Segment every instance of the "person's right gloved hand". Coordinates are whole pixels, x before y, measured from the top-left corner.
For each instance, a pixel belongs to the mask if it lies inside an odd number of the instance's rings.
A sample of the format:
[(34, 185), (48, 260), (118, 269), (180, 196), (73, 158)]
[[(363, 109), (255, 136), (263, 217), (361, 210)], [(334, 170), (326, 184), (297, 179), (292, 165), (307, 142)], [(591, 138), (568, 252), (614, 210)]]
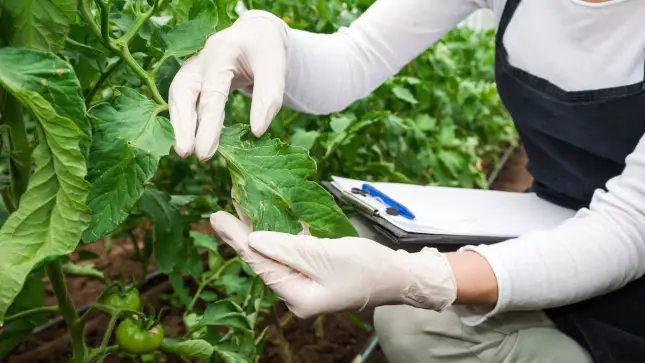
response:
[(409, 253), (402, 250), (395, 251), (368, 239), (352, 237), (333, 239), (323, 239), (308, 235), (306, 227), (300, 235), (263, 231), (253, 231), (251, 220), (236, 205), (240, 218), (221, 211), (211, 215), (211, 225), (220, 239), (232, 247), (249, 266), (285, 303), (296, 316), (304, 318), (323, 313), (329, 313), (347, 310), (360, 310), (364, 308), (390, 304), (403, 304), (440, 311), (451, 305), (456, 300), (457, 288), (451, 267), (445, 256), (435, 249), (425, 248), (419, 253)]
[(169, 107), (171, 122), (174, 128), (176, 140), (174, 148), (178, 155), (185, 158), (194, 151), (200, 160), (210, 159), (216, 152), (223, 127), (225, 106), (230, 90), (242, 90), (252, 94), (252, 101), (250, 121), (252, 133), (258, 137), (265, 133), (271, 121), (280, 109), (282, 105), (286, 74), (286, 53), (287, 39), (286, 24), (279, 18), (267, 12), (256, 10), (252, 10), (245, 13), (230, 27), (211, 36), (200, 53), (188, 59), (172, 81), (169, 94)]

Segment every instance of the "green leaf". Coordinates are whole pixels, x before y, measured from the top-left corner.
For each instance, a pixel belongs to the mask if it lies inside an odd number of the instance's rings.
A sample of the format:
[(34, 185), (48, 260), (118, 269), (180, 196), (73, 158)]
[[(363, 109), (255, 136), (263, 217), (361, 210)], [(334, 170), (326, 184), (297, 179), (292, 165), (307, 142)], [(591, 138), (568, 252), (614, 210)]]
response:
[(169, 274), (169, 280), (174, 291), (177, 296), (182, 304), (186, 306), (186, 305), (190, 304), (191, 300), (190, 293), (184, 284), (184, 282), (181, 277), (175, 274)]
[(338, 116), (333, 116), (331, 117), (330, 126), (334, 132), (339, 133), (344, 131), (349, 127), (353, 120), (350, 118), (346, 116), (342, 115)]
[(166, 46), (163, 58), (175, 57), (179, 58), (196, 53), (203, 48), (208, 37), (216, 32), (217, 18), (212, 12), (205, 12), (195, 19), (174, 27), (168, 33), (163, 35), (163, 39), (166, 44)]
[[(0, 325), (8, 307), (21, 289), (27, 276), (33, 268), (47, 257), (65, 255), (74, 250), (90, 219), (90, 214), (85, 202), (90, 185), (84, 180), (87, 173), (86, 161), (78, 143), (87, 135), (77, 125), (85, 120), (73, 120), (60, 114), (40, 93), (41, 89), (33, 90), (33, 84), (27, 80), (34, 75), (41, 75), (51, 89), (58, 89), (56, 75), (65, 76), (73, 71), (69, 65), (52, 54), (13, 48), (0, 48), (0, 85), (31, 111), (39, 125), (39, 144), (34, 151), (35, 169), (28, 186), (20, 201), (19, 209), (10, 216), (0, 231), (0, 287)], [(32, 71), (26, 74), (22, 72), (24, 64), (31, 62)]]
[[(91, 131), (91, 125), (86, 115), (85, 104), (81, 95), (80, 85), (71, 65), (50, 53), (8, 47), (0, 49), (0, 63), (3, 68), (0, 72), (5, 80), (13, 85), (6, 87), (17, 87), (37, 93), (41, 98), (52, 106), (57, 114), (74, 122), (80, 131), (76, 136), (81, 142), (84, 152), (89, 147)], [(5, 68), (5, 64), (10, 65)]]
[(215, 293), (211, 291), (204, 291), (200, 294), (199, 298), (207, 302), (213, 302), (218, 300), (219, 298), (219, 296)]
[(155, 82), (163, 99), (168, 101), (169, 89), (173, 79), (181, 67), (181, 63), (179, 61), (176, 57), (169, 57), (161, 62), (163, 62), (161, 67), (155, 76)]
[(9, 44), (15, 47), (28, 48), (56, 52), (63, 48), (70, 24), (74, 22), (76, 16), (77, 0), (0, 0), (0, 9), (2, 9), (2, 18), (0, 18), (0, 33), (8, 40)]
[(34, 323), (24, 320), (18, 320), (7, 325), (0, 333), (0, 359), (7, 357), (11, 352), (17, 346), (30, 336), (36, 325)]
[(191, 359), (209, 359), (213, 354), (213, 349), (212, 345), (204, 340), (199, 339), (195, 340), (190, 340), (178, 342), (171, 342), (165, 338), (160, 348), (164, 352), (177, 355)]
[(255, 326), (263, 297), (264, 297), (265, 287), (261, 279), (257, 276), (252, 279), (247, 295), (243, 304), (243, 308), (252, 326)]
[(306, 131), (302, 129), (297, 129), (292, 136), (290, 144), (293, 146), (298, 146), (303, 148), (308, 151), (313, 147), (317, 139), (320, 135), (320, 133), (316, 131)]
[(393, 94), (398, 98), (413, 105), (418, 103), (418, 101), (414, 96), (410, 90), (402, 86), (394, 86), (392, 89)]
[[(44, 290), (44, 283), (42, 279), (34, 276), (33, 272), (27, 279), (21, 291), (16, 297), (6, 313), (9, 316), (16, 314), (22, 311), (44, 306), (45, 305)], [(44, 324), (46, 321), (45, 314), (36, 314), (23, 319), (35, 324)]]
[(229, 327), (247, 330), (251, 330), (252, 327), (249, 321), (243, 313), (242, 307), (229, 300), (221, 300), (208, 305), (198, 325), (199, 327), (210, 326), (220, 326)]
[(151, 188), (147, 188), (143, 194), (139, 205), (139, 209), (148, 215), (152, 220), (154, 225), (153, 232), (153, 244), (156, 263), (162, 272), (167, 273), (171, 272), (174, 266), (179, 260), (182, 243), (182, 234), (181, 217), (179, 209), (174, 205), (170, 203), (170, 196), (164, 192)]
[(318, 184), (309, 180), (316, 175), (316, 164), (303, 149), (290, 147), (278, 140), (271, 139), (266, 135), (259, 139), (249, 136), (249, 128), (245, 125), (237, 124), (225, 129), (221, 138), (219, 152), (226, 160), (232, 176), (233, 186), (233, 198), (239, 203), (246, 214), (254, 222), (255, 230), (268, 230), (289, 233), (299, 233), (302, 229), (301, 222), (306, 222), (312, 235), (330, 238), (357, 235), (355, 230), (329, 193)]
[(174, 0), (172, 4), (174, 11), (177, 24), (180, 24), (197, 17), (201, 14), (206, 11), (210, 11), (215, 13), (215, 16), (217, 16), (216, 12), (216, 6), (213, 0)]
[(252, 363), (252, 361), (242, 355), (232, 351), (224, 349), (220, 347), (214, 346), (214, 353), (224, 360), (225, 363)]
[(199, 197), (192, 195), (172, 195), (170, 201), (170, 203), (178, 207), (186, 205), (192, 202)]
[(219, 248), (216, 240), (212, 236), (198, 232), (194, 231), (190, 231), (190, 236), (193, 240), (194, 245), (205, 248), (213, 252), (218, 253)]
[(153, 177), (161, 157), (167, 155), (174, 142), (174, 133), (169, 120), (158, 115), (162, 108), (134, 90), (126, 87), (121, 87), (114, 90), (115, 96), (111, 103), (101, 103), (89, 110), (90, 115), (97, 119), (97, 129), (92, 145), (89, 166), (88, 180), (93, 184), (88, 197), (88, 205), (93, 211), (92, 222), (83, 236), (84, 242), (92, 242), (107, 234), (124, 221), (144, 191), (144, 184)]
[(419, 114), (415, 119), (416, 123), (418, 127), (421, 131), (429, 131), (433, 130), (436, 126), (437, 124), (437, 120), (427, 114)]

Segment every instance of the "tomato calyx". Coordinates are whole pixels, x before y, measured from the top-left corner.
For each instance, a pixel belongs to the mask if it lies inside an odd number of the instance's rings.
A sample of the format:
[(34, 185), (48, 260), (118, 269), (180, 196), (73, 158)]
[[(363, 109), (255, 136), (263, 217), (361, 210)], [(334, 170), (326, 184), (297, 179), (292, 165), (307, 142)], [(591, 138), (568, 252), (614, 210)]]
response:
[(102, 304), (110, 308), (116, 309), (131, 310), (139, 311), (141, 307), (141, 304), (139, 292), (135, 287), (126, 287), (121, 283), (117, 282), (110, 285), (105, 289), (99, 300)]

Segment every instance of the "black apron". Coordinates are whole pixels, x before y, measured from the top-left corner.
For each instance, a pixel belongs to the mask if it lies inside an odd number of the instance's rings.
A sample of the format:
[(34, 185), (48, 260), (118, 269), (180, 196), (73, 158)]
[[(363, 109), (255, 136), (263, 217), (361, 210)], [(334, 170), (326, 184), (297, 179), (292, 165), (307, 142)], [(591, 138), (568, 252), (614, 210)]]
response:
[[(645, 132), (645, 81), (630, 85), (596, 90), (568, 92), (549, 82), (510, 65), (503, 41), (504, 34), (521, 0), (507, 0), (496, 36), (496, 79), (500, 97), (513, 119), (529, 159), (527, 167), (535, 179), (531, 189), (539, 196), (556, 204), (573, 209), (588, 207), (595, 189), (605, 187), (606, 182), (623, 171), (626, 157), (632, 153)], [(557, 327), (587, 349), (597, 363), (645, 363), (645, 278), (641, 278), (614, 292), (579, 303), (546, 311)]]

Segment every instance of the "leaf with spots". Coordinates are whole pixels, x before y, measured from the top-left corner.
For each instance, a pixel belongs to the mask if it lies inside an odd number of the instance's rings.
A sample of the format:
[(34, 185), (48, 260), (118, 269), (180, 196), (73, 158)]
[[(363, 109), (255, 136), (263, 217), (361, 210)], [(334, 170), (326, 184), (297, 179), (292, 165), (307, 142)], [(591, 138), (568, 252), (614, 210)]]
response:
[[(87, 173), (86, 160), (79, 144), (87, 136), (82, 129), (87, 128), (83, 105), (78, 113), (60, 111), (49, 102), (51, 94), (73, 104), (78, 104), (70, 99), (78, 95), (78, 85), (70, 65), (51, 53), (13, 48), (0, 48), (0, 85), (31, 112), (38, 125), (38, 144), (33, 153), (35, 168), (26, 191), (21, 197), (19, 207), (7, 220), (0, 231), (0, 320), (0, 325), (8, 307), (20, 292), (29, 272), (48, 258), (65, 255), (73, 251), (90, 220), (90, 213), (85, 203), (90, 185), (84, 179)], [(30, 71), (24, 70), (27, 63)]]
[(249, 128), (245, 125), (238, 124), (224, 130), (220, 141), (219, 152), (226, 160), (232, 176), (233, 186), (233, 198), (239, 203), (246, 214), (253, 220), (255, 230), (268, 230), (289, 233), (299, 233), (302, 229), (301, 223), (307, 224), (312, 235), (320, 237), (331, 238), (357, 235), (355, 230), (329, 193), (317, 183), (311, 180), (316, 174), (316, 162), (308, 156), (305, 149), (290, 146), (268, 136), (264, 136), (259, 139), (249, 136)]
[(88, 179), (92, 184), (87, 203), (93, 212), (91, 224), (83, 236), (85, 242), (92, 242), (109, 233), (125, 220), (145, 190), (144, 184), (152, 178), (157, 169), (158, 163), (161, 157), (167, 155), (174, 142), (173, 128), (167, 118), (157, 115), (166, 109), (158, 105), (136, 91), (125, 86), (114, 89), (115, 96), (110, 103), (101, 103), (90, 109), (89, 114), (96, 119), (97, 126), (91, 149), (89, 164)]
[(37, 93), (45, 101), (49, 102), (54, 109), (56, 113), (73, 121), (81, 132), (78, 136), (84, 149), (89, 148), (91, 129), (90, 123), (85, 115), (86, 109), (81, 93), (79, 82), (71, 66), (54, 55), (49, 53), (7, 47), (2, 49), (2, 62), (16, 62), (1, 70), (8, 81), (20, 82), (21, 87)]

